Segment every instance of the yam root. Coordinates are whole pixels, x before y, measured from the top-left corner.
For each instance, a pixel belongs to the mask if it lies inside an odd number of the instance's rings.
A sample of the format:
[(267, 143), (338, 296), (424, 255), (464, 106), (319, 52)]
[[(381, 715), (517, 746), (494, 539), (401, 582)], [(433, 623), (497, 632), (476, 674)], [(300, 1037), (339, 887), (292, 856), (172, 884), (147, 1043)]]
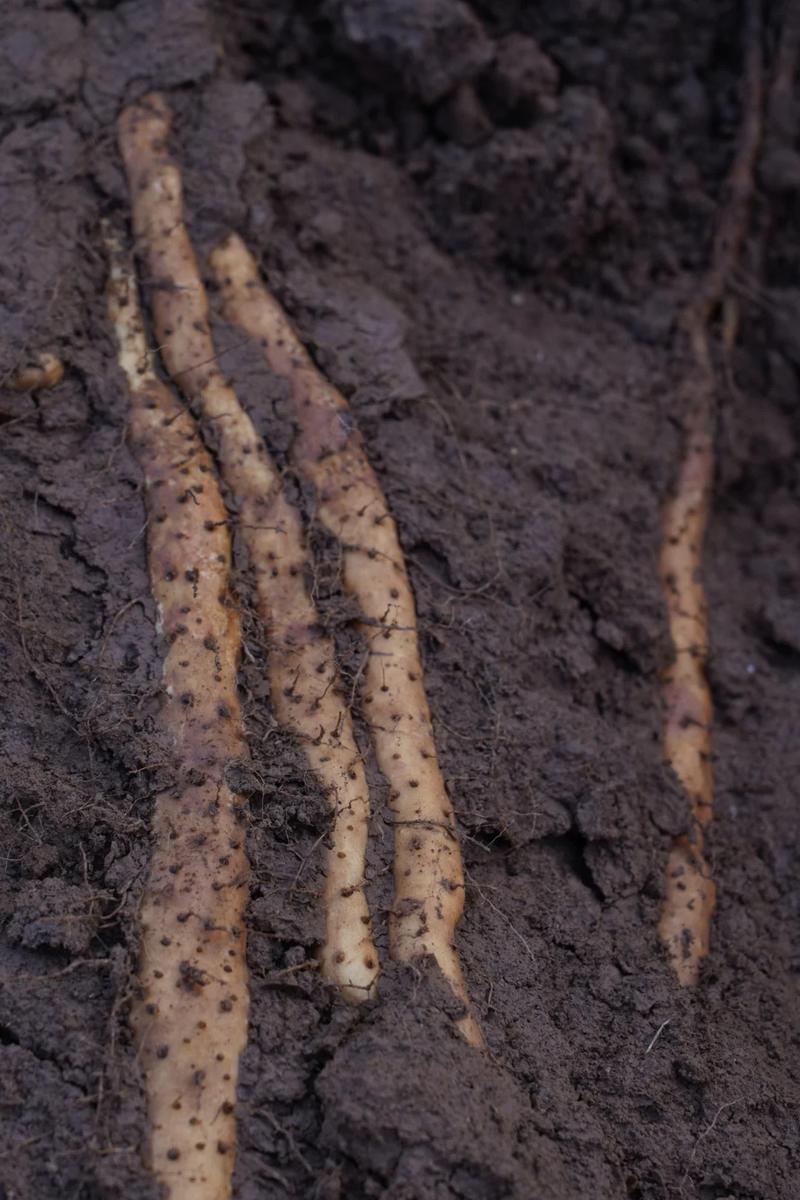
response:
[(664, 510), (660, 574), (667, 604), (674, 659), (664, 678), (665, 709), (664, 752), (690, 800), (693, 824), (692, 834), (677, 838), (668, 857), (666, 895), (659, 930), (680, 983), (689, 987), (697, 982), (701, 961), (709, 953), (711, 921), (716, 901), (716, 889), (705, 854), (704, 833), (713, 817), (713, 775), (711, 753), (712, 700), (706, 673), (709, 651), (708, 611), (702, 576), (702, 554), (714, 473), (714, 412), (716, 381), (709, 326), (717, 310), (723, 306), (723, 337), (726, 350), (733, 346), (739, 313), (729, 301), (728, 286), (745, 237), (753, 191), (753, 179), (761, 132), (763, 89), (759, 4), (751, 0), (746, 28), (746, 76), (742, 135), (728, 181), (728, 197), (717, 230), (709, 273), (684, 318), (694, 365), (688, 384), (690, 397), (685, 424), (685, 449), (675, 491)]
[(665, 709), (664, 754), (683, 786), (691, 804), (694, 827), (692, 835), (677, 838), (668, 857), (666, 897), (659, 928), (681, 985), (696, 983), (700, 962), (709, 952), (710, 925), (717, 894), (704, 853), (703, 832), (713, 815), (713, 776), (711, 758), (712, 701), (706, 675), (709, 644), (705, 590), (701, 579), (702, 545), (707, 522), (714, 461), (712, 429), (706, 419), (707, 405), (695, 411), (675, 493), (665, 507), (660, 572), (668, 609), (670, 633), (675, 657), (664, 678)]
[(470, 1009), (467, 989), (453, 937), (464, 908), (464, 876), (453, 808), (439, 767), (419, 651), (414, 600), (396, 527), (344, 397), (318, 372), (280, 306), (265, 289), (252, 256), (237, 235), (230, 235), (211, 253), (211, 263), (222, 293), (226, 317), (260, 344), (270, 369), (290, 383), (298, 432), (292, 453), (295, 466), (315, 487), (320, 521), (342, 545), (344, 586), (361, 608), (361, 628), (369, 644), (360, 700), (374, 740), (378, 764), (389, 784), (395, 834), (395, 897), (390, 926), (391, 954), (406, 963), (427, 955), (433, 956), (468, 1013), (458, 1022), (465, 1037), (477, 1047), (484, 1041)]
[(307, 585), (310, 565), (299, 514), (284, 496), (281, 476), (237, 396), (220, 372), (209, 328), (208, 300), (184, 222), (181, 175), (166, 151), (172, 115), (162, 96), (151, 95), (122, 112), (119, 128), (120, 143), (132, 194), (134, 227), (152, 285), (152, 307), (155, 333), (169, 374), (200, 413), (205, 428), (212, 431), (221, 474), (236, 503), (239, 530), (254, 572), (259, 614), (268, 634), (268, 671), (273, 707), (278, 721), (301, 741), (308, 761), (329, 800), (332, 813), (325, 886), (326, 937), (321, 956), (322, 975), (353, 1001), (371, 995), (380, 968), (363, 887), (370, 807), (366, 777), (337, 675), (333, 640), (324, 633)]
[(48, 352), (42, 352), (27, 359), (15, 372), (11, 378), (11, 385), (15, 391), (24, 392), (49, 389), (56, 386), (64, 376), (64, 365), (61, 359)]
[(247, 1038), (248, 995), (243, 914), (248, 895), (242, 803), (226, 783), (226, 766), (246, 754), (236, 685), (241, 626), (230, 596), (231, 548), (226, 511), (212, 465), (195, 423), (154, 372), (147, 349), (133, 269), (117, 238), (105, 229), (111, 263), (108, 309), (130, 398), (129, 440), (145, 477), (150, 582), (165, 648), (163, 725), (175, 748), (175, 784), (156, 798), (149, 875), (142, 902), (140, 964), (131, 1020), (138, 1041), (150, 1119), (149, 1152), (152, 1169), (172, 1200), (225, 1200), (230, 1196), (235, 1147), (235, 1106), (239, 1058)]

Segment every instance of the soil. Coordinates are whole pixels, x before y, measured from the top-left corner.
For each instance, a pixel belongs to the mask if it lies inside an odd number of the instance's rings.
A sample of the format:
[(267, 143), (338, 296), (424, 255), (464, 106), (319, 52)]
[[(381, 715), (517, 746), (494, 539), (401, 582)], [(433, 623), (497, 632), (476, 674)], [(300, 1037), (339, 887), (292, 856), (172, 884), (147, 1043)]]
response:
[[(670, 650), (657, 569), (661, 507), (675, 477), (689, 357), (677, 320), (704, 273), (741, 119), (743, 7), (728, 0), (563, 0), (557, 5), (448, 0), (240, 0), (211, 7), (194, 0), (11, 1), (0, 31), (0, 291), (4, 308), (0, 379), (40, 349), (61, 355), (67, 373), (50, 392), (0, 391), (0, 667), (4, 684), (0, 829), (0, 1195), (6, 1200), (157, 1200), (143, 1161), (144, 1100), (126, 1014), (137, 947), (137, 910), (149, 854), (149, 816), (165, 759), (158, 728), (160, 649), (148, 590), (142, 482), (125, 440), (126, 397), (105, 314), (100, 218), (128, 211), (113, 123), (122, 103), (158, 86), (176, 108), (175, 151), (184, 166), (191, 233), (201, 252), (230, 227), (244, 234), (321, 366), (350, 399), (400, 527), (419, 607), (427, 680), (440, 751), (462, 832), (469, 891), (458, 943), (489, 1051), (481, 1056), (454, 1033), (451, 998), (433, 969), (385, 966), (379, 1000), (353, 1009), (327, 991), (312, 968), (318, 940), (325, 802), (268, 707), (263, 638), (253, 617), (247, 563), (238, 551), (239, 593), (248, 641), (240, 679), (253, 761), (237, 783), (250, 800), (252, 1030), (242, 1066), (236, 1196), (330, 1200), (574, 1200), (790, 1200), (800, 1187), (798, 819), (800, 675), (800, 446), (796, 112), (792, 93), (770, 108), (751, 233), (736, 281), (743, 325), (719, 394), (717, 475), (705, 570), (711, 610), (716, 796), (710, 847), (719, 894), (711, 952), (696, 990), (678, 988), (656, 934), (667, 848), (689, 821), (685, 798), (661, 756), (661, 674)], [(283, 394), (252, 347), (219, 321), (215, 335), (225, 366), (273, 451), (284, 461), (292, 429)], [(361, 651), (333, 549), (316, 530), (318, 597), (353, 685)], [(392, 841), (384, 788), (361, 727), (376, 811), (367, 885), (385, 950)], [(764, 17), (768, 67), (793, 4), (775, 2)], [(313, 498), (286, 478), (313, 525)]]

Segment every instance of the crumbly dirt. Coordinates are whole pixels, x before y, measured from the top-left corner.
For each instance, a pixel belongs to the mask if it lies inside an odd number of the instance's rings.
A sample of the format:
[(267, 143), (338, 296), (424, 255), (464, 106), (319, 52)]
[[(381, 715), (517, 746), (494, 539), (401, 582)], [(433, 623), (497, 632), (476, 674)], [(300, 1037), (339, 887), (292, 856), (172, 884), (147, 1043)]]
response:
[[(126, 1017), (152, 802), (168, 757), (158, 735), (160, 651), (146, 577), (142, 482), (125, 440), (126, 399), (104, 310), (100, 217), (128, 211), (113, 122), (121, 105), (151, 87), (166, 89), (177, 111), (175, 147), (185, 169), (191, 232), (201, 251), (231, 227), (243, 233), (322, 367), (349, 397), (401, 529), (420, 612), (426, 672), (441, 757), (461, 826), (469, 887), (459, 946), (490, 1050), (482, 1057), (453, 1033), (452, 1000), (433, 970), (385, 967), (379, 1000), (356, 1010), (336, 1001), (314, 974), (326, 807), (298, 752), (272, 719), (245, 555), (236, 553), (247, 646), (240, 679), (253, 760), (236, 783), (250, 799), (252, 1030), (242, 1066), (237, 1196), (351, 1200), (620, 1200), (789, 1200), (798, 1196), (800, 896), (797, 885), (800, 676), (800, 446), (796, 112), (792, 97), (770, 113), (751, 236), (737, 281), (744, 321), (719, 398), (718, 473), (705, 567), (711, 610), (717, 816), (709, 840), (720, 895), (711, 954), (695, 992), (678, 989), (655, 934), (668, 845), (688, 821), (685, 800), (660, 755), (660, 673), (670, 652), (656, 568), (660, 512), (680, 455), (681, 383), (690, 367), (676, 318), (703, 272), (740, 120), (742, 7), (727, 0), (563, 0), (556, 5), (448, 0), (242, 0), (212, 8), (196, 0), (54, 3), (12, 0), (0, 21), (1, 380), (38, 349), (63, 356), (66, 376), (51, 392), (0, 392), (0, 662), (4, 687), (0, 796), (0, 1195), (6, 1200), (157, 1200), (142, 1161), (143, 1097)], [(222, 360), (275, 454), (284, 462), (292, 430), (283, 390), (237, 333), (217, 324)], [(286, 475), (314, 530), (318, 598), (354, 690), (362, 652), (332, 546), (314, 525), (313, 499)], [(376, 804), (368, 886), (384, 954), (392, 849), (385, 790), (360, 729)], [(775, 2), (766, 16), (768, 66), (794, 4)]]

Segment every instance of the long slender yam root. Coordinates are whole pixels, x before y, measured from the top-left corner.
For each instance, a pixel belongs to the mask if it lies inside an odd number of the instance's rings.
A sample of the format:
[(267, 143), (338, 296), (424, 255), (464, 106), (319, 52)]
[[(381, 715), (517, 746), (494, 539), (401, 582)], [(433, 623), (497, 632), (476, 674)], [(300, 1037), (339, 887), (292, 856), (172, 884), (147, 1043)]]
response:
[(713, 775), (711, 761), (712, 701), (706, 673), (709, 650), (708, 612), (702, 577), (702, 549), (709, 513), (714, 467), (714, 405), (716, 378), (708, 327), (718, 307), (723, 306), (723, 335), (726, 351), (732, 348), (738, 327), (738, 308), (729, 303), (728, 285), (746, 234), (754, 187), (754, 173), (761, 136), (763, 97), (760, 2), (750, 0), (745, 31), (746, 70), (742, 134), (727, 184), (728, 198), (717, 229), (709, 272), (684, 317), (695, 368), (688, 385), (693, 396), (685, 423), (685, 450), (675, 493), (665, 507), (660, 568), (675, 658), (665, 677), (664, 752), (691, 801), (693, 834), (676, 839), (668, 859), (665, 903), (658, 929), (681, 985), (692, 986), (697, 982), (701, 961), (709, 953), (711, 924), (717, 892), (705, 857), (704, 832), (713, 818)]
[(701, 959), (708, 954), (711, 921), (717, 893), (704, 856), (703, 831), (713, 816), (713, 775), (711, 761), (712, 702), (706, 674), (709, 645), (706, 597), (701, 577), (702, 547), (708, 516), (714, 462), (712, 430), (709, 423), (710, 405), (704, 403), (695, 410), (675, 494), (665, 507), (660, 572), (666, 599), (675, 660), (665, 675), (665, 704), (664, 753), (690, 799), (694, 823), (693, 835), (676, 838), (667, 863), (666, 899), (659, 927), (681, 985), (696, 983)]
[(332, 812), (325, 885), (326, 937), (321, 957), (322, 974), (351, 1000), (363, 1000), (372, 994), (379, 970), (378, 954), (372, 939), (364, 882), (370, 799), (364, 770), (337, 676), (333, 642), (323, 631), (306, 582), (310, 566), (299, 515), (284, 497), (281, 478), (253, 424), (219, 370), (209, 329), (207, 297), (184, 223), (181, 175), (166, 151), (172, 115), (162, 96), (151, 95), (122, 112), (118, 129), (133, 200), (134, 226), (153, 286), (154, 329), (169, 373), (199, 410), (206, 428), (212, 429), (221, 473), (236, 503), (241, 535), (255, 574), (259, 613), (268, 634), (270, 692), (277, 720), (301, 740), (308, 762), (326, 792)]
[(454, 814), (439, 767), (420, 660), (414, 602), (396, 527), (343, 397), (319, 374), (279, 305), (265, 289), (252, 256), (237, 235), (230, 235), (211, 253), (211, 263), (221, 289), (227, 318), (261, 344), (270, 369), (290, 382), (299, 434), (293, 446), (293, 462), (316, 489), (319, 519), (343, 547), (344, 587), (358, 600), (369, 651), (363, 678), (362, 703), (373, 737), (379, 767), (389, 783), (395, 830), (395, 898), (390, 927), (392, 957), (404, 962), (432, 954), (468, 1012), (458, 1023), (467, 1041), (482, 1047), (482, 1035), (469, 1009), (468, 993), (453, 938), (464, 908), (464, 876)]
[(242, 803), (225, 782), (226, 765), (246, 754), (236, 685), (241, 627), (230, 597), (231, 551), (226, 512), (209, 455), (204, 448), (194, 421), (155, 375), (146, 345), (133, 269), (114, 234), (105, 230), (111, 264), (107, 309), (117, 338), (119, 362), (130, 390), (130, 443), (145, 476), (150, 581), (165, 644), (163, 724), (174, 742), (177, 773), (175, 787), (157, 796), (153, 824), (153, 851), (141, 911), (141, 951), (137, 992), (131, 1016), (139, 1044), (150, 1119), (149, 1152), (152, 1169), (172, 1200), (228, 1200), (235, 1149), (235, 1106), (239, 1058), (247, 1040), (248, 990), (243, 913), (247, 899), (247, 863), (243, 846)]

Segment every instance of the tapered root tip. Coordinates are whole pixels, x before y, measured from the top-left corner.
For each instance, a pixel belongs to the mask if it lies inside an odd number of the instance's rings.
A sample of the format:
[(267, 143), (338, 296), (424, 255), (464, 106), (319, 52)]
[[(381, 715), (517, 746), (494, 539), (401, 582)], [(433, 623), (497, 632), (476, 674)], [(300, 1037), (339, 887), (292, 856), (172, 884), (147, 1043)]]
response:
[[(238, 234), (230, 232), (209, 252), (209, 263), (226, 299), (234, 301), (236, 313), (241, 314), (238, 306), (245, 302), (254, 298), (264, 306), (267, 313), (274, 302), (265, 292), (258, 271), (258, 266), (253, 255)], [(252, 291), (253, 283), (257, 287)]]
[(161, 93), (151, 92), (129, 105), (120, 113), (117, 124), (120, 149), (135, 190), (141, 166), (153, 152), (159, 154), (165, 150), (172, 124), (173, 113), (166, 99)]
[(154, 127), (163, 126), (164, 132), (168, 132), (171, 125), (173, 115), (172, 110), (166, 98), (162, 93), (154, 91), (146, 94), (124, 108), (120, 114), (119, 119), (120, 129), (128, 131), (146, 121)]
[(716, 887), (702, 858), (702, 850), (682, 839), (673, 847), (668, 861), (666, 899), (659, 926), (659, 934), (666, 948), (679, 983), (682, 987), (694, 987), (698, 981), (702, 959), (710, 952), (710, 923), (716, 900)]

